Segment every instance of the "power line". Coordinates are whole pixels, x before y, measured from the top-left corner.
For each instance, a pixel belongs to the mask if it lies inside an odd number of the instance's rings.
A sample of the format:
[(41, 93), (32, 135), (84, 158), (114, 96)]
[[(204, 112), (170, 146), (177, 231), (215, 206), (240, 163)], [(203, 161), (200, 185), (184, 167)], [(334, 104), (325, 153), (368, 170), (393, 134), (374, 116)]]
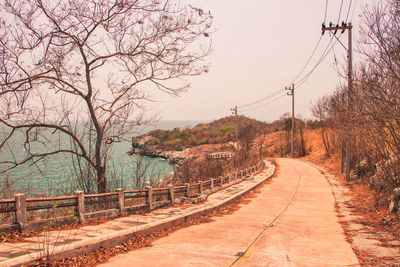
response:
[[(298, 83), (297, 88), (303, 84), (310, 76), (313, 72), (321, 63), (336, 43), (337, 41), (329, 48), (334, 38), (332, 37), (330, 41), (319, 59), (314, 67), (305, 75), (299, 80), (298, 79), (304, 72), (314, 56), (319, 46), (322, 39), (322, 34), (314, 47), (311, 54), (304, 65), (300, 71), (296, 76), (292, 82), (292, 84), (296, 82)], [(265, 103), (263, 102), (268, 100), (278, 95), (286, 89), (282, 88), (264, 97), (257, 100), (244, 105), (238, 106), (239, 110), (240, 109), (248, 107), (252, 108), (245, 109), (240, 111), (244, 112), (251, 111), (260, 108), (277, 100), (281, 98), (286, 95), (281, 95)], [(326, 0), (325, 7), (324, 22), (325, 24), (327, 14), (328, 4), (328, 0)], [(343, 6), (343, 0), (341, 2), (338, 20), (338, 24), (339, 23), (342, 10)], [(348, 16), (351, 7), (352, 1), (349, 5), (349, 9), (346, 16)], [(262, 103), (264, 104), (256, 106), (256, 107), (250, 107), (258, 104)]]
[(330, 41), (319, 59), (312, 69), (301, 79), (297, 82), (297, 89), (302, 85), (305, 83), (305, 82), (311, 75), (315, 70), (322, 62), (329, 53), (333, 46), (336, 44), (337, 40), (331, 45), (331, 44), (334, 39), (333, 35), (330, 40)]
[(324, 24), (326, 22), (327, 10), (328, 4), (328, 0), (326, 0), (325, 11), (324, 20)]
[[(322, 39), (322, 35), (321, 35), (314, 48), (313, 51), (305, 64), (302, 69), (296, 77), (292, 82), (293, 84), (297, 80), (304, 71), (314, 55)], [(328, 7), (328, 0), (326, 0), (325, 8), (324, 23), (326, 22), (327, 11)], [(342, 4), (343, 4), (343, 0), (342, 0)], [(340, 18), (340, 13), (339, 16)]]
[[(310, 77), (313, 72), (322, 62), (332, 49), (333, 49), (337, 42), (341, 42), (339, 43), (344, 47), (345, 47), (342, 43), (339, 38), (343, 35), (343, 31), (339, 37), (335, 35), (332, 36), (330, 41), (316, 64), (311, 70), (309, 73), (308, 73), (301, 79), (297, 82), (297, 89), (302, 85), (304, 84), (306, 80)], [(350, 0), (346, 16), (346, 21), (347, 21), (352, 5), (352, 0)], [(343, 6), (343, 0), (342, 0), (340, 6), (340, 8), (338, 18), (338, 23), (336, 24), (339, 24), (340, 18), (342, 12)], [(326, 0), (326, 5), (325, 12), (324, 21), (323, 25), (325, 25), (326, 16), (327, 10), (328, 0)], [(334, 38), (336, 38), (335, 42), (334, 42), (330, 48), (329, 47), (331, 44)], [(353, 12), (352, 17), (354, 14), (356, 4), (355, 4), (353, 8)], [(337, 61), (335, 55), (335, 62)], [(321, 37), (319, 41), (322, 39), (322, 34)], [(295, 82), (296, 80), (299, 77), (296, 77)], [(339, 27), (339, 25), (336, 26)]]
[[(287, 93), (283, 94), (265, 103), (264, 103), (261, 105), (247, 109), (243, 110), (239, 110), (242, 112), (247, 112), (255, 110), (265, 106), (268, 104), (270, 104), (280, 99), (281, 98), (282, 98), (288, 94), (285, 94)], [(281, 90), (284, 91), (284, 90), (285, 89)]]
[(358, 0), (356, 0), (354, 6), (353, 5), (353, 10), (350, 20), (351, 23), (354, 16), (355, 11), (358, 3)]
[[(285, 88), (282, 88), (262, 98), (244, 105), (238, 106), (239, 109), (244, 108), (258, 104), (263, 102), (271, 98), (284, 91), (285, 91)], [(301, 76), (313, 57), (322, 39), (322, 35), (321, 35), (314, 48), (311, 54), (301, 70), (293, 80), (291, 83), (293, 84), (297, 79)], [(248, 111), (252, 110), (257, 109), (266, 105), (267, 104), (271, 103), (280, 98), (284, 96), (283, 95), (279, 97), (274, 99), (273, 100), (263, 104), (256, 107), (245, 110), (243, 111)], [(326, 19), (328, 3), (328, 0), (326, 0), (325, 11), (324, 22)]]
[(348, 9), (346, 17), (346, 22), (347, 22), (350, 11), (351, 10), (352, 0), (350, 0)]
[[(305, 76), (301, 78), (298, 82), (297, 88), (299, 88), (311, 75), (314, 71), (322, 62), (336, 43), (337, 39), (331, 47), (331, 44), (334, 39), (333, 35), (330, 41), (327, 46), (324, 50), (321, 56), (317, 62), (311, 70)], [(280, 93), (285, 91), (285, 89), (280, 89), (269, 95), (263, 98), (245, 105), (243, 105), (238, 107), (239, 109), (257, 104), (261, 103), (266, 100), (270, 99), (270, 98), (279, 94)], [(242, 110), (239, 111), (243, 112), (247, 112), (255, 110), (265, 106), (274, 102), (287, 95), (283, 94), (269, 101), (258, 106)], [(314, 55), (317, 49), (322, 38), (322, 34), (321, 37), (318, 41), (312, 53), (300, 72), (293, 81), (293, 83), (297, 80), (300, 75), (302, 74)]]
[[(250, 103), (238, 107), (239, 109), (255, 105), (261, 103), (266, 100), (270, 99), (270, 98), (275, 96), (281, 92), (286, 91), (284, 90), (286, 89), (282, 88), (265, 97)], [(297, 80), (304, 71), (308, 65), (315, 53), (322, 39), (322, 35), (321, 35), (314, 48), (310, 56), (299, 73), (298, 74), (294, 79), (292, 82), (292, 84)], [(268, 102), (253, 108), (248, 109), (241, 112), (243, 112), (250, 111), (264, 106), (267, 104), (271, 103), (284, 96), (285, 95), (281, 95), (281, 96)]]
[(269, 98), (273, 97), (281, 92), (285, 91), (283, 87), (282, 89), (280, 89), (260, 99), (252, 102), (245, 105), (238, 106), (238, 108), (244, 108), (246, 107), (255, 105), (260, 103), (264, 101), (269, 99)]
[(339, 24), (340, 20), (341, 13), (343, 5), (343, 0), (341, 0), (341, 3), (339, 12), (337, 24)]
[(305, 64), (302, 69), (292, 82), (293, 83), (297, 80), (304, 71), (307, 66), (311, 60), (315, 53), (322, 39), (322, 35), (321, 35), (313, 50), (313, 51)]

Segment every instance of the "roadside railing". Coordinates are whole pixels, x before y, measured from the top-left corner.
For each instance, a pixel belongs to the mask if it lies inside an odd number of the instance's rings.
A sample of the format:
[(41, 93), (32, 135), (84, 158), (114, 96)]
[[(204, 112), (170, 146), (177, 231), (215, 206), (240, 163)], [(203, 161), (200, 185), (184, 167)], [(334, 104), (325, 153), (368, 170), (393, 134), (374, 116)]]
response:
[(210, 194), (237, 183), (257, 172), (265, 166), (263, 161), (258, 164), (248, 169), (239, 171), (225, 176), (180, 186), (171, 186), (167, 188), (153, 188), (149, 185), (143, 190), (125, 190), (121, 188), (115, 190), (117, 192), (98, 194), (86, 194), (82, 191), (76, 191), (74, 196), (67, 196), (40, 198), (26, 198), (25, 194), (15, 194), (13, 199), (0, 199), (0, 232), (16, 232), (14, 231), (26, 232), (47, 229), (69, 224), (78, 223), (83, 224), (91, 220), (106, 218), (112, 218), (142, 211), (149, 211), (153, 209), (174, 204), (178, 199), (187, 198), (194, 198)]
[(230, 152), (213, 152), (215, 153), (211, 153), (207, 155), (207, 158), (210, 159), (215, 159), (213, 160), (218, 159), (216, 160), (223, 159), (229, 159), (233, 157), (234, 155), (234, 153)]

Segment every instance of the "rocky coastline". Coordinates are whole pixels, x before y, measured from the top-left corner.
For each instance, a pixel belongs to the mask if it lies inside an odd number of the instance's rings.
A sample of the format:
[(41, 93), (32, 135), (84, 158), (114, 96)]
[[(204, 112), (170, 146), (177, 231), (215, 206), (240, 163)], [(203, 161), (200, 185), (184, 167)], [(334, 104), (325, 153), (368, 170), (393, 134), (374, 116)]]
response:
[(164, 151), (156, 148), (153, 142), (154, 140), (150, 136), (141, 136), (132, 138), (132, 151), (128, 154), (136, 154), (149, 157), (156, 158), (160, 158), (167, 159), (171, 164), (176, 165), (182, 165), (189, 157), (186, 156), (184, 151)]

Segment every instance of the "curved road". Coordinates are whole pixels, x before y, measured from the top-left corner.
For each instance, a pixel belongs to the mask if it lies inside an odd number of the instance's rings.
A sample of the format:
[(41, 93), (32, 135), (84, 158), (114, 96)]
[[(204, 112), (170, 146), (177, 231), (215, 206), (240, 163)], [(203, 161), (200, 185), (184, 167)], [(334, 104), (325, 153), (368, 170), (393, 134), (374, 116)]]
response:
[(279, 170), (277, 176), (273, 178), (271, 183), (262, 186), (257, 196), (232, 214), (217, 217), (213, 217), (214, 221), (209, 223), (196, 225), (181, 229), (169, 235), (154, 242), (152, 247), (144, 248), (114, 257), (108, 263), (100, 266), (252, 266), (358, 266), (358, 261), (350, 245), (345, 239), (344, 231), (338, 221), (334, 199), (329, 185), (324, 176), (312, 165), (299, 160), (289, 159), (278, 159)]

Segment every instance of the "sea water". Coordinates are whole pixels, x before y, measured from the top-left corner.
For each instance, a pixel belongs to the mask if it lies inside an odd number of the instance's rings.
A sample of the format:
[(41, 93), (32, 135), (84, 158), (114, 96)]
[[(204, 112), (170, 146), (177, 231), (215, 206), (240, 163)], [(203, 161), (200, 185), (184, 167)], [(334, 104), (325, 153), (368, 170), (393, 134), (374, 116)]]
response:
[[(11, 170), (6, 173), (0, 174), (0, 198), (8, 197), (14, 193), (25, 193), (29, 196), (43, 196), (71, 194), (75, 190), (81, 190), (80, 185), (76, 183), (76, 173), (72, 161), (71, 155), (67, 153), (55, 155), (33, 164), (32, 162), (19, 166)], [(109, 190), (112, 191), (116, 188), (132, 189), (136, 189), (136, 174), (142, 171), (137, 168), (143, 168), (144, 172), (145, 184), (150, 184), (151, 181), (158, 181), (173, 174), (174, 166), (164, 159), (144, 157), (137, 155), (128, 155), (127, 152), (132, 150), (132, 146), (128, 137), (127, 139), (120, 142), (113, 143), (109, 152), (107, 164), (107, 178), (109, 186)], [(168, 130), (176, 128), (191, 127), (203, 121), (160, 121), (150, 125), (138, 127), (133, 135), (139, 135), (155, 129), (163, 129)], [(0, 161), (10, 160), (14, 157), (21, 158), (27, 153), (23, 145), (23, 136), (21, 135), (19, 144), (15, 143), (0, 152)], [(7, 166), (4, 164), (0, 164), (0, 172)]]

